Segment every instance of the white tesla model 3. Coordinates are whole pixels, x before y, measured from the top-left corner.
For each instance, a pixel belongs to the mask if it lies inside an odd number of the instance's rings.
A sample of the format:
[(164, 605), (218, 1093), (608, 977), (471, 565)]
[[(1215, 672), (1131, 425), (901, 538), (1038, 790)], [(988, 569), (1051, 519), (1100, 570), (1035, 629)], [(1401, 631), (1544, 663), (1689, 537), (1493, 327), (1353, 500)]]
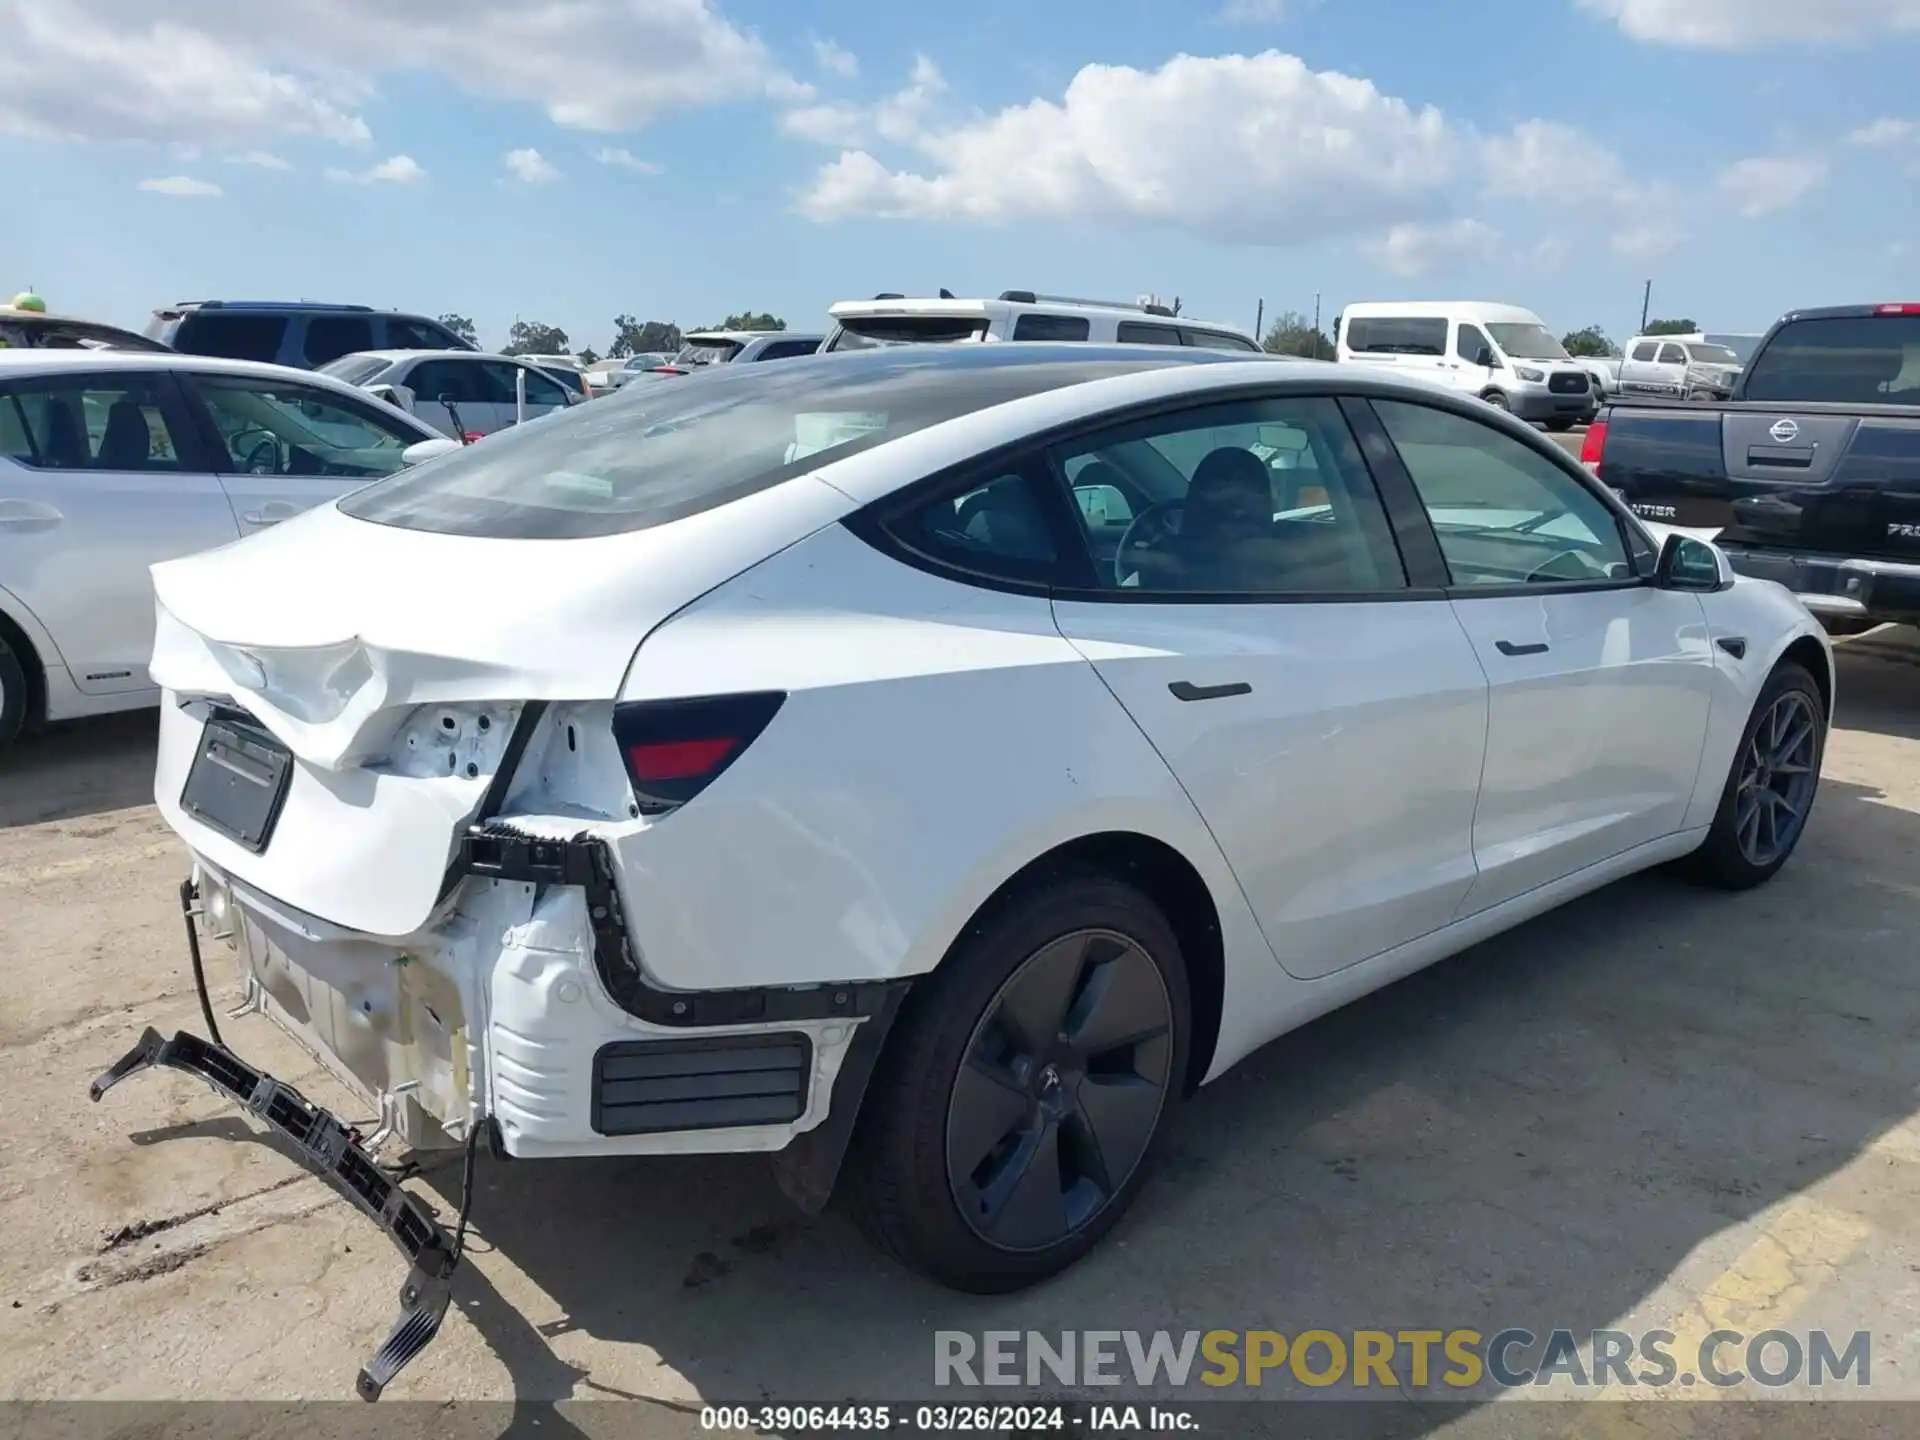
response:
[[(1813, 800), (1835, 684), (1824, 632), (1783, 588), (1736, 577), (1710, 542), (1648, 528), (1545, 437), (1473, 400), (1345, 367), (1136, 346), (901, 347), (747, 367), (641, 388), (423, 464), (251, 540), (158, 567), (159, 807), (193, 852), (193, 913), (237, 949), (251, 1003), (304, 1042), (415, 1148), (489, 1144), (520, 1158), (764, 1150), (801, 1203), (817, 1207), (843, 1176), (885, 1246), (953, 1287), (1002, 1292), (1055, 1273), (1093, 1246), (1129, 1205), (1178, 1096), (1317, 1014), (1632, 871), (1673, 860), (1726, 887), (1765, 881), (1793, 851)], [(369, 1147), (217, 1045), (150, 1035), (96, 1087), (152, 1062), (194, 1069), (302, 1141), (311, 1159), (398, 1233), (408, 1202), (354, 1168)]]

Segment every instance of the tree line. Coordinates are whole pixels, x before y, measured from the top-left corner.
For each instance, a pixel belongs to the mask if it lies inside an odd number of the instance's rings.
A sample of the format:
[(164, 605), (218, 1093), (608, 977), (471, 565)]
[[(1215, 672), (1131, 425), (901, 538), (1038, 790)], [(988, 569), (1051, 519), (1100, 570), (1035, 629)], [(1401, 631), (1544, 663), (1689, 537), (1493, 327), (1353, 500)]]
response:
[[(676, 351), (683, 343), (683, 331), (677, 323), (657, 320), (638, 321), (632, 314), (622, 314), (613, 318), (612, 337), (604, 356), (624, 359), (635, 354)], [(591, 364), (603, 357), (590, 345), (576, 349), (564, 328), (535, 321), (515, 320), (499, 353), (510, 355), (537, 354), (551, 355), (572, 354), (584, 364)], [(696, 329), (764, 331), (785, 331), (786, 321), (768, 312), (745, 312), (729, 315), (715, 325)], [(451, 313), (439, 316), (440, 323), (465, 342), (479, 347), (478, 330), (471, 318)]]

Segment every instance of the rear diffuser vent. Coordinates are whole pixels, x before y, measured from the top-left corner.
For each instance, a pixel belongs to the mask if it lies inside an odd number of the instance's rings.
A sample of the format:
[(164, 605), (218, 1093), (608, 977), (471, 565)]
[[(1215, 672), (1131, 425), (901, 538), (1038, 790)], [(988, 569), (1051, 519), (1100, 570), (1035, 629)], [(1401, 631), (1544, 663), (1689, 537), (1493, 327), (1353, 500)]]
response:
[(788, 1033), (609, 1043), (596, 1052), (591, 1120), (596, 1133), (613, 1136), (791, 1123), (805, 1113), (812, 1056), (811, 1040), (805, 1033)]

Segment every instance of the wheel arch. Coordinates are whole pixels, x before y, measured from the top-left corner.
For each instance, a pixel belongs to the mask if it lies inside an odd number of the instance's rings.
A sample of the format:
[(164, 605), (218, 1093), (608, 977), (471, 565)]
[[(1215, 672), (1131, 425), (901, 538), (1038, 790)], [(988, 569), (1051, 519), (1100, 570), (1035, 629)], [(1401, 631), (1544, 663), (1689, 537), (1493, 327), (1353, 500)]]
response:
[(1191, 1036), (1183, 1089), (1192, 1093), (1211, 1068), (1220, 1032), (1226, 980), (1224, 944), (1218, 905), (1201, 871), (1171, 843), (1137, 831), (1103, 830), (1064, 841), (1029, 860), (993, 890), (962, 926), (954, 942), (971, 931), (991, 912), (1029, 888), (1064, 874), (1089, 871), (1117, 878), (1137, 887), (1160, 908), (1178, 937), (1190, 987)]
[(14, 654), (24, 673), (27, 686), (23, 727), (30, 729), (43, 722), (47, 714), (48, 695), (46, 661), (23, 625), (15, 619), (5, 604), (0, 604), (0, 637)]
[(1834, 716), (1835, 688), (1834, 662), (1830, 649), (1812, 634), (1802, 634), (1786, 647), (1775, 667), (1790, 662), (1799, 664), (1810, 673), (1821, 693), (1826, 719), (1830, 725)]

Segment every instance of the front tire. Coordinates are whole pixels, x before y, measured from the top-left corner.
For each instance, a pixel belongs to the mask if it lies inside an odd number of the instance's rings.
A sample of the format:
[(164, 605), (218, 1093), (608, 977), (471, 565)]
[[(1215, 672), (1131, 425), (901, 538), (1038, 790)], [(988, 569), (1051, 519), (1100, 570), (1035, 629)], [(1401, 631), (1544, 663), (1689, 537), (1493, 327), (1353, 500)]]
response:
[(28, 687), (24, 665), (4, 637), (0, 637), (0, 747), (6, 747), (19, 736), (26, 725), (28, 714)]
[(1684, 864), (1690, 878), (1721, 889), (1744, 890), (1766, 882), (1785, 864), (1800, 840), (1816, 796), (1827, 725), (1824, 700), (1810, 672), (1789, 661), (1777, 667), (1763, 687), (1736, 751), (1719, 808), (1705, 842)]
[(854, 1176), (859, 1217), (876, 1242), (903, 1262), (954, 1289), (987, 1295), (1018, 1290), (1061, 1272), (1084, 1255), (1118, 1222), (1144, 1182), (1166, 1117), (1182, 1088), (1189, 1042), (1188, 985), (1177, 936), (1158, 907), (1131, 885), (1098, 873), (1073, 873), (1028, 886), (974, 921), (936, 971), (914, 988), (874, 1078), (855, 1141)]
[(1511, 412), (1511, 406), (1509, 400), (1503, 392), (1496, 390), (1490, 390), (1483, 393), (1481, 397), (1483, 401), (1496, 409)]

